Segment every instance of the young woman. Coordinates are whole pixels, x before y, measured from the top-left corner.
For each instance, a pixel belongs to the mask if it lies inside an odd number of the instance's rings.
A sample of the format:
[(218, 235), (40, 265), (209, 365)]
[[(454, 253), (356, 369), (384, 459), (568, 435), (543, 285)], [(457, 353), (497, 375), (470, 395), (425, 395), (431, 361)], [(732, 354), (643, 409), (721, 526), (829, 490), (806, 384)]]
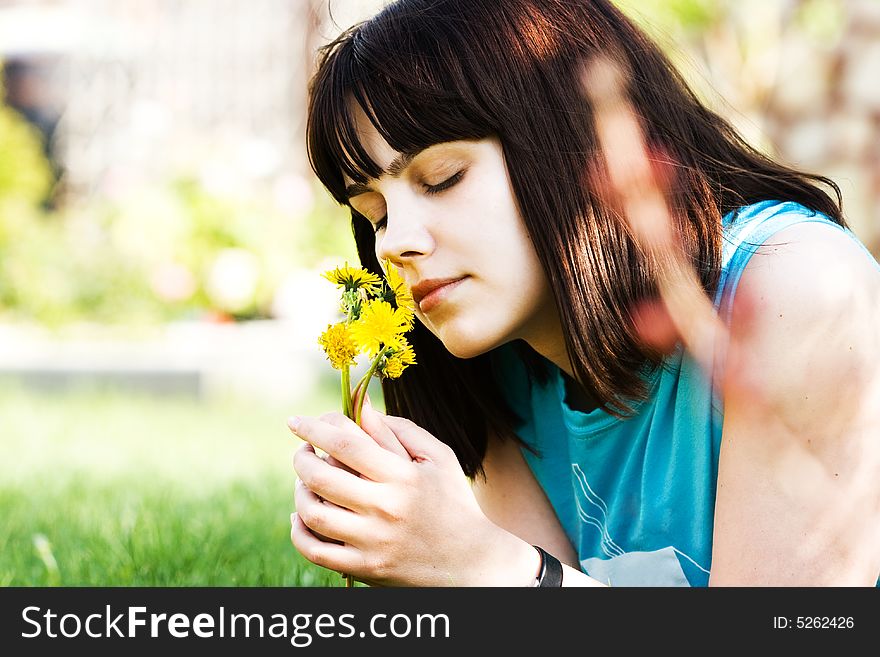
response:
[[(875, 585), (880, 568), (880, 267), (845, 227), (838, 190), (830, 180), (790, 169), (751, 149), (727, 123), (700, 103), (656, 46), (607, 0), (399, 0), (324, 48), (310, 91), (308, 146), (313, 169), (336, 200), (349, 208), (362, 266), (381, 274), (380, 261), (395, 263), (414, 293), (418, 323), (410, 336), (419, 361), (398, 380), (382, 382), (387, 415), (367, 409), (360, 428), (340, 414), (290, 419), (291, 430), (307, 442), (295, 455), (297, 485), (291, 539), (306, 559), (374, 585), (448, 586), (731, 585)], [(665, 205), (678, 262), (685, 262), (699, 294), (686, 303), (659, 250), (631, 215), (647, 207), (630, 190), (645, 180), (611, 181), (614, 149), (600, 141), (598, 114), (583, 67), (597, 57), (611, 58), (626, 73), (625, 94), (655, 161), (665, 162)], [(713, 304), (730, 338), (725, 371), (699, 351), (711, 336), (686, 309)], [(667, 350), (655, 338), (664, 326), (677, 329)]]

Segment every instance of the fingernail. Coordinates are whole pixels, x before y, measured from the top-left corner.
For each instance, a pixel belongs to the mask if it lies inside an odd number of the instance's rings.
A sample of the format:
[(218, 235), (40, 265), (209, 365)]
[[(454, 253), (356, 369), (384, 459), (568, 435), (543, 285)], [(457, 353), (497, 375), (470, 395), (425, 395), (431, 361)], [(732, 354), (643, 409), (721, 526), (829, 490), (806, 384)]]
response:
[(291, 513), (290, 516), (291, 527), (294, 523), (294, 521), (296, 514), (296, 513)]
[(287, 420), (287, 424), (290, 429), (295, 432), (297, 431), (300, 423), (300, 418), (297, 416), (290, 416)]

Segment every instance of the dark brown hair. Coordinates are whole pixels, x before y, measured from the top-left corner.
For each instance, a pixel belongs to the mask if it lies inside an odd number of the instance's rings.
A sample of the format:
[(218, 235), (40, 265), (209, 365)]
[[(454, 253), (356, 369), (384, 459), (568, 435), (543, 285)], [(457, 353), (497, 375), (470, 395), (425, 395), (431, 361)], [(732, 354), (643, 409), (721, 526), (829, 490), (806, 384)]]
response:
[[(554, 294), (573, 370), (584, 389), (610, 412), (627, 415), (631, 401), (645, 398), (644, 368), (660, 364), (662, 356), (647, 349), (636, 336), (630, 313), (635, 303), (654, 294), (654, 275), (615, 209), (604, 202), (592, 182), (600, 156), (590, 108), (581, 91), (581, 68), (591, 57), (613, 54), (630, 74), (628, 95), (643, 124), (648, 142), (675, 163), (675, 184), (669, 200), (686, 251), (691, 257), (707, 292), (713, 291), (719, 276), (723, 214), (762, 200), (794, 200), (843, 224), (839, 188), (829, 179), (788, 169), (751, 148), (723, 118), (704, 107), (658, 47), (608, 0), (398, 0), (371, 19), (350, 29), (320, 51), (317, 71), (311, 82), (307, 134), (309, 157), (315, 173), (338, 202), (347, 204), (343, 174), (361, 184), (382, 174), (358, 140), (351, 101), (358, 103), (390, 147), (409, 154), (443, 141), (499, 137), (518, 207)], [(468, 360), (455, 357), (419, 322), (410, 336), (419, 361), (398, 380), (382, 382), (387, 412), (408, 417), (452, 447), (469, 477), (480, 473), (489, 431), (513, 437), (517, 416), (507, 405), (492, 375), (488, 353)], [(381, 274), (375, 255), (374, 233), (368, 220), (352, 209), (352, 227), (363, 267)], [(543, 380), (542, 359), (521, 341), (517, 346), (534, 375)], [(828, 185), (837, 199), (832, 199), (818, 184)]]

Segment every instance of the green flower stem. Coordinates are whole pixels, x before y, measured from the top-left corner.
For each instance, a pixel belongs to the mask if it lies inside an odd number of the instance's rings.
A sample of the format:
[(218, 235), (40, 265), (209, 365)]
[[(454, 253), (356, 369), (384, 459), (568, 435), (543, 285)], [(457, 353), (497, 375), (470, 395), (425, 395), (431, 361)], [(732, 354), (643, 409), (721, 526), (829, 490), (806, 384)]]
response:
[(362, 393), (367, 378), (366, 376), (361, 378), (357, 385), (355, 387), (352, 393), (352, 402), (354, 407), (356, 408), (358, 403), (359, 398)]
[[(381, 350), (372, 363), (370, 369), (360, 380), (355, 388), (354, 392), (348, 395), (348, 408), (354, 407), (354, 412), (352, 416), (347, 410), (346, 415), (353, 418), (356, 424), (360, 425), (363, 403), (366, 397), (366, 391), (368, 386), (368, 382), (375, 372), (381, 359), (383, 353)], [(345, 574), (346, 586), (348, 588), (354, 587), (354, 581), (352, 576)], [(343, 375), (346, 379), (344, 386), (350, 385), (348, 379), (348, 369), (346, 368)]]
[(355, 413), (354, 420), (360, 427), (362, 410), (369, 382), (371, 378), (374, 374), (384, 353), (385, 349), (384, 346), (379, 352), (373, 361), (369, 370), (359, 382), (355, 391)]
[[(352, 395), (350, 387), (350, 371), (349, 366), (344, 366), (341, 371), (341, 387), (343, 410), (346, 417), (353, 418), (352, 406)], [(341, 573), (345, 579), (347, 588), (354, 586), (354, 581), (352, 576), (344, 573)]]
[(350, 387), (350, 371), (348, 366), (344, 366), (341, 371), (341, 391), (343, 410), (346, 417), (353, 418), (353, 414), (352, 395)]

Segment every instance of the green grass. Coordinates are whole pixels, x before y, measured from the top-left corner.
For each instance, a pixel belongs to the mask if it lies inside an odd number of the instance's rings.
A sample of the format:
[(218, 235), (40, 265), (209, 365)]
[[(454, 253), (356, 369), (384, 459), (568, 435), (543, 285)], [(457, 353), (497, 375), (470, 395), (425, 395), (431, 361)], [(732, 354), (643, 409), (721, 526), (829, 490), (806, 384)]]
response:
[(37, 393), (7, 387), (0, 390), (0, 586), (343, 586), (339, 574), (314, 566), (299, 556), (288, 539), (294, 477), (291, 458), (298, 444), (284, 423), (289, 413), (318, 414), (337, 407), (335, 385), (329, 386), (287, 408), (270, 408), (239, 400), (201, 402), (87, 390), (59, 394)]

